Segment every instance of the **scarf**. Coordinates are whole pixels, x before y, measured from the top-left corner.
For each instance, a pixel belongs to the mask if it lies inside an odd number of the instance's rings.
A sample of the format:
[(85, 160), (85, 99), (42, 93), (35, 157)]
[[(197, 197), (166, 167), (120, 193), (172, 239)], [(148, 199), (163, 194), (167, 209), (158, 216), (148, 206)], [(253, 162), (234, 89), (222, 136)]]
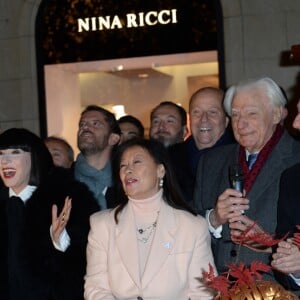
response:
[(85, 183), (94, 195), (101, 209), (107, 209), (107, 204), (105, 196), (106, 188), (112, 186), (112, 174), (111, 165), (109, 161), (103, 169), (99, 170), (89, 165), (83, 155), (79, 154), (75, 163), (74, 171), (75, 177), (78, 181)]
[(250, 190), (261, 170), (268, 158), (271, 153), (279, 141), (284, 131), (283, 127), (282, 126), (278, 124), (271, 138), (270, 139), (261, 150), (258, 155), (258, 156), (251, 170), (248, 169), (248, 166), (246, 160), (246, 155), (245, 148), (241, 146), (239, 152), (239, 162), (242, 167), (244, 175), (244, 188), (247, 194)]

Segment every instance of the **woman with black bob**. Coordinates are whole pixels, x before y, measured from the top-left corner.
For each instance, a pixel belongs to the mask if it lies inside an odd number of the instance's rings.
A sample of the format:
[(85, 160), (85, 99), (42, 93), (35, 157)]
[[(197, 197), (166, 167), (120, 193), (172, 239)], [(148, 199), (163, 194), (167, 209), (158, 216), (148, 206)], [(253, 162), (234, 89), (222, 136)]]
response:
[(0, 174), (3, 184), (0, 193), (0, 234), (1, 238), (0, 257), (0, 299), (17, 300), (42, 300), (83, 299), (83, 279), (86, 263), (85, 252), (89, 227), (89, 216), (98, 210), (98, 205), (85, 185), (75, 181), (69, 170), (54, 167), (51, 155), (41, 139), (30, 131), (20, 128), (11, 128), (0, 134)]
[(210, 246), (210, 236), (205, 219), (195, 214), (182, 199), (169, 162), (167, 151), (160, 142), (152, 140), (132, 139), (120, 145), (116, 150), (113, 167), (117, 177), (118, 199), (121, 204), (114, 209), (93, 214), (90, 219), (91, 228), (88, 239), (87, 254), (87, 269), (85, 279), (85, 300), (112, 299), (161, 299), (165, 300), (212, 299), (213, 295), (198, 279), (202, 277), (202, 271), (208, 271), (210, 263), (214, 268), (214, 263)]

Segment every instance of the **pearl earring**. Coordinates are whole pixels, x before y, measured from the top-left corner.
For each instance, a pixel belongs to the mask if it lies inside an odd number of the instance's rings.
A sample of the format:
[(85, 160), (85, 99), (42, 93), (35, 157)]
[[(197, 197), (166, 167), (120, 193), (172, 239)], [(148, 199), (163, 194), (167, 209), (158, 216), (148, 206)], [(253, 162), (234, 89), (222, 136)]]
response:
[(164, 178), (160, 178), (159, 183), (159, 187), (163, 187), (164, 180), (162, 179)]

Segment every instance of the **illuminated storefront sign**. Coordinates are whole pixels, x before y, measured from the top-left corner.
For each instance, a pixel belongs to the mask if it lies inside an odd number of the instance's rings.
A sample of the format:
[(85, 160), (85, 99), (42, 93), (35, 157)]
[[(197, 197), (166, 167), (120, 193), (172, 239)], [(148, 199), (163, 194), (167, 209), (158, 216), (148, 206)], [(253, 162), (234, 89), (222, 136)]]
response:
[(42, 0), (37, 17), (37, 37), (36, 48), (40, 55), (41, 61), (46, 64), (63, 63), (116, 59), (122, 57), (137, 57), (216, 50), (217, 48), (217, 27), (216, 0), (153, 0), (149, 1), (141, 0), (129, 0), (123, 1), (115, 0)]
[(40, 0), (35, 27), (37, 66), (39, 91), (41, 130), (43, 135), (47, 135), (46, 122), (47, 117), (45, 103), (45, 65), (88, 62), (119, 59), (190, 53), (215, 50), (222, 54), (223, 46), (223, 20), (220, 0), (153, 0), (149, 1), (141, 0), (129, 0), (123, 1), (115, 0)]
[(103, 16), (87, 18), (81, 19), (82, 18), (77, 19), (78, 23), (78, 32), (89, 31), (120, 29), (124, 27), (128, 28), (132, 28), (148, 26), (154, 26), (159, 24), (166, 25), (172, 23), (177, 23), (177, 9), (170, 9), (172, 10), (150, 11), (145, 13), (140, 11), (138, 14), (130, 13), (126, 14), (125, 19), (117, 15), (111, 16)]

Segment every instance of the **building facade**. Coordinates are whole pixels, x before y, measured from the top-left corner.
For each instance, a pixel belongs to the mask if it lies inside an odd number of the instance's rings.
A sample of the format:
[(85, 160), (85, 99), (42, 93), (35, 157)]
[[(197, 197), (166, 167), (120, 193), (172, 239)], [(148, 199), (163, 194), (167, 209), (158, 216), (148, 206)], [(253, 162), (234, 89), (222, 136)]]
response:
[[(292, 45), (300, 43), (300, 21), (299, 17), (300, 11), (300, 2), (292, 0), (220, 0), (223, 16), (224, 40), (224, 63), (225, 77), (227, 86), (233, 84), (242, 79), (260, 76), (270, 76), (285, 89), (290, 100), (300, 96), (295, 88), (299, 85), (299, 65), (290, 64), (286, 58)], [(0, 0), (0, 38), (1, 42), (0, 53), (0, 128), (5, 129), (11, 127), (25, 127), (39, 134), (40, 130), (40, 118), (37, 76), (37, 67), (35, 45), (35, 21), (41, 0)], [(74, 117), (76, 127), (78, 118)]]

